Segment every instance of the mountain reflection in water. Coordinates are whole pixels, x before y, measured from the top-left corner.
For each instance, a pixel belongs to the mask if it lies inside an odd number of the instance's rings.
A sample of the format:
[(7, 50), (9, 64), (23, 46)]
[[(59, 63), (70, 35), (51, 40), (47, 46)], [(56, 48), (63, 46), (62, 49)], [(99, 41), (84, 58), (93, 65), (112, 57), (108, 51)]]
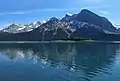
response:
[(120, 49), (120, 45), (118, 44), (108, 44), (90, 43), (84, 44), (86, 43), (58, 43), (36, 44), (29, 44), (25, 43), (27, 44), (0, 44), (0, 81), (47, 81), (101, 81), (101, 80), (105, 81), (109, 80), (110, 81), (119, 81), (120, 79), (120, 69), (119, 71), (120, 65), (119, 67), (120, 60), (119, 55)]

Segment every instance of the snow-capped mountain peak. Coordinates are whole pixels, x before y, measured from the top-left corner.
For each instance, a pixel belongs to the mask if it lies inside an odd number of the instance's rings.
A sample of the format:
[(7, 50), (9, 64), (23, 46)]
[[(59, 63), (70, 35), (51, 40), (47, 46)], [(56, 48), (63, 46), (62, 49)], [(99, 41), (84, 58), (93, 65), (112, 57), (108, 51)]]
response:
[(2, 32), (15, 33), (27, 32), (31, 31), (36, 28), (40, 26), (41, 24), (41, 22), (40, 21), (36, 21), (36, 22), (28, 24), (16, 24), (14, 23), (5, 28), (1, 30)]
[(67, 13), (66, 15), (71, 16), (74, 14)]
[(42, 23), (43, 23), (43, 24), (47, 22), (48, 21), (43, 20), (45, 21), (40, 22)]

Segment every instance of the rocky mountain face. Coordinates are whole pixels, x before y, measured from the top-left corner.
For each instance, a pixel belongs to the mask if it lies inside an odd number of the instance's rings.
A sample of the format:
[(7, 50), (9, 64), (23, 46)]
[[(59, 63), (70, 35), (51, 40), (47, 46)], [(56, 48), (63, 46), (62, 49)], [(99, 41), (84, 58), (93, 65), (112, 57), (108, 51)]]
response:
[(67, 15), (61, 20), (67, 21), (65, 20), (69, 21), (74, 20), (72, 21), (86, 22), (90, 24), (93, 24), (102, 28), (106, 30), (112, 31), (113, 32), (117, 32), (116, 28), (115, 28), (107, 18), (103, 17), (100, 16), (88, 10), (84, 9), (78, 14), (74, 14), (71, 16)]
[[(10, 34), (5, 35), (1, 37), (0, 36), (0, 40), (18, 41), (44, 41), (59, 40), (73, 38), (88, 38), (96, 40), (120, 40), (120, 36), (117, 29), (113, 26), (107, 18), (101, 17), (92, 12), (88, 10), (84, 9), (79, 14), (75, 14), (71, 15), (66, 14), (65, 17), (60, 20), (55, 17), (50, 18), (46, 23), (40, 24), (41, 25), (37, 27), (35, 26), (31, 26), (32, 28), (32, 30), (28, 32), (17, 33), (13, 33), (9, 32)], [(21, 27), (19, 27), (15, 29), (17, 30)], [(29, 26), (28, 28), (30, 28)], [(13, 26), (14, 28), (14, 25)]]

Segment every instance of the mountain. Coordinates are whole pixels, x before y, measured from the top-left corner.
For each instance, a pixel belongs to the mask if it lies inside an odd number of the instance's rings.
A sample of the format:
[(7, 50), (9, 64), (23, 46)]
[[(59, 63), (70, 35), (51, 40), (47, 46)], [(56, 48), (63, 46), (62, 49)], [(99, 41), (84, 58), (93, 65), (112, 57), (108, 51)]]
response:
[(42, 23), (38, 21), (37, 22), (23, 25), (21, 24), (14, 24), (14, 23), (7, 27), (1, 30), (3, 32), (13, 33), (13, 34), (17, 33), (28, 32), (33, 30), (40, 26)]
[(28, 32), (20, 33), (13, 34), (11, 35), (7, 35), (1, 38), (1, 40), (6, 40), (13, 41), (11, 40), (18, 41), (45, 41), (58, 40), (72, 38), (76, 37), (91, 38), (98, 37), (99, 34), (103, 34), (105, 33), (104, 29), (103, 29), (98, 26), (92, 25), (94, 24), (89, 24), (85, 22), (72, 21), (70, 22), (64, 22), (56, 18), (51, 18), (49, 21), (44, 24), (43, 24), (37, 28), (32, 31)]
[(74, 14), (71, 16), (67, 15), (61, 20), (65, 21), (69, 21), (67, 20), (71, 21), (72, 20), (82, 22), (86, 22), (90, 24), (93, 24), (102, 28), (108, 30), (112, 32), (117, 32), (117, 30), (107, 18), (103, 17), (100, 16), (86, 9), (84, 9), (78, 14)]
[[(20, 33), (16, 33), (8, 32), (6, 35), (2, 30), (2, 34), (0, 34), (0, 40), (3, 41), (44, 41), (61, 40), (66, 39), (83, 38), (87, 38), (95, 40), (120, 40), (120, 33), (118, 31), (111, 23), (108, 19), (100, 16), (88, 10), (84, 9), (78, 14), (75, 14), (71, 15), (67, 14), (61, 19), (59, 19), (55, 17), (50, 18), (49, 21), (46, 22), (40, 25), (39, 27), (33, 26), (33, 24), (32, 24), (28, 27), (30, 28), (30, 26), (36, 28), (29, 31)], [(18, 30), (20, 27), (17, 28), (17, 29)], [(13, 26), (12, 29), (14, 26), (13, 24)]]

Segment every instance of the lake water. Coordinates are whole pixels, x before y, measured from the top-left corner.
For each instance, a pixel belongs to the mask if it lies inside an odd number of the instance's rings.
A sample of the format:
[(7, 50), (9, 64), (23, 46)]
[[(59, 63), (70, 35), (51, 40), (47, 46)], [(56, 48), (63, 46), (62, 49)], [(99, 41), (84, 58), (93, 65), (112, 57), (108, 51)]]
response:
[(3, 43), (5, 44), (0, 44), (0, 81), (120, 81), (120, 45), (118, 44), (98, 43), (32, 43), (28, 44), (30, 43), (23, 44), (25, 43), (19, 44), (7, 44)]

